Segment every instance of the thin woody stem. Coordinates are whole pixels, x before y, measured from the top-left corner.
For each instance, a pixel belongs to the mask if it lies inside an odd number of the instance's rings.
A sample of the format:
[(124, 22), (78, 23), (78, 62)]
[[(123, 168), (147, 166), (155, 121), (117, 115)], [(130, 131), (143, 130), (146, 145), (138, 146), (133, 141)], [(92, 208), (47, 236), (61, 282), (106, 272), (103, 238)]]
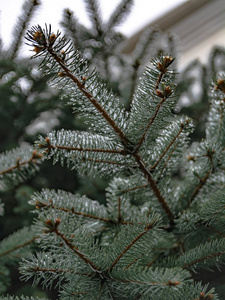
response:
[(60, 57), (53, 51), (52, 47), (47, 47), (48, 51), (51, 55), (57, 62), (65, 72), (66, 76), (70, 78), (77, 86), (78, 88), (86, 97), (93, 105), (99, 112), (108, 123), (118, 135), (125, 147), (126, 146), (128, 145), (128, 140), (124, 133), (123, 132), (109, 115), (107, 112), (101, 105), (94, 97), (91, 93), (89, 93), (82, 82), (78, 80), (68, 68)]
[(172, 156), (172, 155), (174, 152), (177, 146), (177, 144), (176, 142), (170, 152), (168, 157), (164, 164), (164, 165), (160, 173), (159, 177), (160, 179), (168, 163)]
[(153, 123), (155, 120), (159, 112), (160, 108), (164, 102), (165, 102), (166, 98), (162, 98), (158, 105), (157, 106), (153, 115), (149, 121), (149, 122), (145, 129), (143, 134), (138, 143), (137, 147), (135, 149), (136, 154), (139, 150), (142, 144), (143, 143), (149, 128)]
[(74, 271), (72, 270), (56, 269), (52, 268), (44, 268), (37, 266), (34, 268), (32, 268), (33, 271), (38, 272), (44, 272), (48, 273), (46, 272), (57, 273), (74, 273)]
[(222, 254), (224, 254), (224, 251), (220, 251), (222, 252), (219, 252), (208, 255), (205, 256), (195, 260), (187, 264), (186, 264), (181, 268), (186, 269), (187, 269), (192, 266), (198, 263), (200, 263), (206, 260), (211, 258), (218, 257)]
[(126, 190), (123, 190), (120, 192), (125, 193), (129, 192), (139, 189), (146, 188), (150, 185), (147, 184), (146, 185), (138, 186), (131, 188), (130, 188)]
[(120, 223), (122, 218), (121, 217), (121, 199), (122, 198), (118, 197), (118, 215), (117, 222)]
[(87, 265), (91, 266), (91, 267), (94, 271), (98, 272), (101, 270), (89, 259), (74, 245), (60, 232), (57, 227), (53, 229), (55, 230), (53, 231), (57, 234), (56, 235), (60, 237), (65, 243), (76, 255), (80, 257), (80, 259), (84, 261)]
[(151, 229), (153, 228), (155, 223), (156, 223), (156, 220), (154, 221), (150, 224), (147, 226), (146, 227), (144, 231), (142, 232), (131, 241), (129, 245), (127, 245), (127, 246), (119, 255), (114, 261), (111, 266), (106, 270), (110, 272), (112, 271), (112, 270), (119, 261), (133, 245), (142, 237)]
[[(58, 207), (52, 204), (49, 205), (45, 203), (38, 201), (35, 204), (37, 209), (41, 207), (50, 207), (58, 210), (63, 211), (67, 213), (70, 213), (84, 217), (101, 221), (108, 223), (117, 223), (117, 221), (111, 220), (113, 219), (105, 218), (93, 215), (78, 211), (75, 211), (74, 208), (70, 209), (67, 209), (62, 207)], [(125, 225), (133, 225), (134, 223), (126, 221), (119, 220), (121, 221), (118, 223)]]
[(155, 90), (157, 90), (159, 87), (159, 85), (162, 80), (163, 76), (165, 73), (165, 71), (162, 72), (162, 70), (159, 75), (155, 86)]
[(84, 160), (100, 163), (111, 164), (116, 165), (120, 165), (120, 166), (125, 164), (119, 162), (113, 161), (102, 160), (96, 159), (87, 158), (83, 157), (82, 160)]
[(116, 278), (111, 278), (112, 280), (124, 282), (129, 283), (133, 283), (143, 285), (155, 285), (172, 286), (177, 286), (181, 283), (178, 281), (174, 281), (170, 280), (167, 282), (153, 282), (147, 281), (147, 282), (136, 280), (129, 280), (118, 278), (114, 279)]
[(200, 182), (196, 188), (195, 188), (194, 192), (191, 197), (188, 204), (189, 204), (190, 207), (190, 205), (198, 194), (203, 186), (204, 186), (206, 182), (210, 175), (211, 171), (208, 171), (204, 178), (200, 180)]
[(206, 224), (207, 229), (208, 228), (219, 235), (225, 237), (225, 234), (213, 227), (213, 226)]
[(33, 237), (32, 239), (22, 244), (16, 246), (11, 249), (8, 250), (2, 253), (0, 253), (0, 257), (10, 254), (10, 253), (15, 251), (19, 249), (27, 246), (33, 243), (38, 237)]
[(41, 158), (42, 156), (42, 154), (40, 154), (35, 151), (33, 151), (31, 158), (27, 160), (21, 161), (20, 160), (19, 156), (16, 163), (14, 166), (13, 166), (0, 172), (0, 175), (5, 175), (3, 174), (9, 173), (16, 169), (19, 169), (21, 166), (32, 163), (36, 163), (36, 160)]
[[(69, 151), (89, 152), (94, 152), (107, 153), (118, 154), (125, 155), (125, 151), (123, 149), (119, 150), (103, 149), (95, 149), (79, 147), (71, 147), (67, 146), (53, 145), (49, 143), (48, 146), (49, 149), (57, 149)], [(41, 148), (41, 145), (40, 146)]]
[(74, 273), (78, 275), (90, 277), (92, 277), (93, 273), (88, 273), (74, 272), (74, 270), (69, 270), (54, 268), (45, 268), (37, 266), (31, 269), (36, 272), (40, 271), (41, 272), (61, 273), (72, 273), (70, 274)]
[(150, 168), (151, 171), (156, 168), (162, 159), (174, 143), (182, 132), (184, 128), (184, 124), (182, 122), (181, 127), (178, 133), (177, 134), (166, 148), (163, 152), (159, 158)]
[(174, 218), (173, 214), (165, 200), (161, 194), (161, 193), (156, 183), (151, 174), (141, 159), (141, 158), (138, 154), (134, 154), (136, 161), (143, 172), (147, 178), (148, 182), (152, 189), (158, 200), (162, 206), (168, 217), (172, 226), (174, 225)]
[[(153, 124), (158, 114), (161, 107), (166, 100), (167, 96), (166, 98), (165, 96), (161, 98), (161, 100), (157, 106), (154, 113), (145, 129), (143, 134), (139, 141), (137, 146), (135, 150), (136, 154), (138, 152), (142, 144), (143, 143), (150, 126)], [(171, 57), (165, 57), (163, 63), (161, 64), (160, 62), (158, 65), (158, 69), (159, 67), (160, 71), (155, 87), (155, 93), (157, 94), (159, 86), (165, 73), (167, 72), (167, 68), (172, 62), (173, 61)]]

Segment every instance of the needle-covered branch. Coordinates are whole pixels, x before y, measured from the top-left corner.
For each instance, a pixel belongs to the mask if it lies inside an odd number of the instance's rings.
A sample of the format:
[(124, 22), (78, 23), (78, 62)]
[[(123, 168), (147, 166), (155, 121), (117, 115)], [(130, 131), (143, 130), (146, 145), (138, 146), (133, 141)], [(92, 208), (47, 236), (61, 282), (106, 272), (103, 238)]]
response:
[(30, 146), (22, 146), (9, 151), (7, 151), (4, 153), (0, 154), (0, 182), (7, 185), (16, 185), (27, 180), (36, 174), (39, 169), (39, 165), (42, 161), (43, 155), (36, 150), (32, 150)]

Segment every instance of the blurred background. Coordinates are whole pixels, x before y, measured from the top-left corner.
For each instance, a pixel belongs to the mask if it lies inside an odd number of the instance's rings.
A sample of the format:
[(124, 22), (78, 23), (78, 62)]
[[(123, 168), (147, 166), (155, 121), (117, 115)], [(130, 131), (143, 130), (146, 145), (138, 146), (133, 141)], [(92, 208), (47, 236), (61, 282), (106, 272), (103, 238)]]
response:
[[(117, 29), (124, 34), (129, 37), (160, 16), (176, 7), (180, 4), (189, 1), (187, 0), (160, 0), (156, 2), (147, 0), (135, 0), (133, 6), (132, 10), (124, 23), (120, 24)], [(67, 0), (61, 1), (47, 0), (41, 1), (41, 5), (32, 18), (32, 24), (40, 24), (42, 27), (45, 23), (52, 24), (53, 29), (57, 30), (60, 26), (60, 21), (62, 18), (63, 9), (68, 8), (75, 11), (78, 19), (80, 23), (90, 28), (91, 24), (88, 14), (85, 8), (85, 4), (83, 0), (73, 0), (75, 1)], [(13, 1), (15, 0), (0, 0), (0, 11), (1, 15), (0, 24), (0, 33), (5, 45), (10, 45), (12, 31), (16, 20), (21, 13), (24, 0)], [(100, 0), (99, 2), (103, 20), (106, 21), (119, 3), (120, 3), (120, 0), (108, 1)]]

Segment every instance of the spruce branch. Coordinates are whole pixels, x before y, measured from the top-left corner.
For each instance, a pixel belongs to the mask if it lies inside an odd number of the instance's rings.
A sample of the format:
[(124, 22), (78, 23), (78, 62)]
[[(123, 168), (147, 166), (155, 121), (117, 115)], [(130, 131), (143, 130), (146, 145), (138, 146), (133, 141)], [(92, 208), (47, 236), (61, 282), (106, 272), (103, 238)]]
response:
[[(158, 165), (162, 159), (172, 146), (174, 145), (174, 147), (174, 149), (172, 151), (176, 150), (175, 149), (175, 145), (174, 144), (176, 140), (177, 140), (182, 132), (183, 132), (185, 125), (189, 124), (189, 120), (187, 118), (186, 123), (186, 124), (181, 123), (180, 125), (180, 129), (176, 135), (171, 141), (164, 151), (163, 152), (155, 163), (150, 167), (150, 171), (154, 170)], [(171, 155), (167, 158), (169, 159), (171, 156)]]
[[(52, 145), (49, 138), (47, 137), (46, 136), (45, 141), (47, 143), (47, 147), (50, 151), (50, 149), (54, 149), (65, 150), (69, 152), (71, 151), (88, 152), (109, 153), (125, 155), (126, 154), (124, 150), (123, 149), (119, 150), (107, 149), (99, 149), (93, 148), (75, 147), (68, 146), (56, 145)], [(40, 149), (41, 148), (46, 146), (45, 145), (39, 144)]]
[(149, 128), (153, 123), (158, 115), (160, 109), (163, 104), (166, 100), (166, 99), (167, 98), (163, 97), (156, 108), (156, 109), (147, 126), (145, 129), (143, 134), (137, 145), (136, 150), (135, 148), (135, 152), (138, 152), (144, 141), (147, 133), (149, 129)]
[(49, 232), (53, 232), (64, 241), (65, 244), (79, 257), (84, 263), (92, 268), (95, 272), (99, 272), (100, 271), (98, 267), (79, 250), (78, 247), (77, 247), (70, 242), (68, 238), (66, 238), (64, 234), (60, 232), (58, 228), (61, 222), (62, 221), (58, 218), (57, 218), (54, 224), (51, 220), (47, 220), (45, 221), (46, 229), (46, 233)]
[[(64, 71), (59, 73), (59, 77), (67, 77), (71, 79), (82, 93), (92, 104), (112, 128), (119, 137), (124, 147), (128, 154), (133, 156), (139, 167), (147, 178), (150, 185), (158, 200), (162, 206), (166, 213), (170, 221), (170, 224), (173, 225), (174, 221), (173, 214), (158, 188), (156, 182), (155, 182), (140, 156), (136, 153), (141, 146), (144, 140), (147, 131), (146, 129), (136, 149), (130, 149), (130, 143), (128, 139), (122, 130), (109, 115), (107, 112), (88, 90), (86, 88), (84, 82), (79, 80), (67, 66), (64, 61), (57, 53), (53, 48), (56, 41), (60, 34), (54, 35), (56, 34), (51, 33), (51, 28), (45, 33), (40, 26), (32, 28), (27, 34), (27, 40), (31, 42), (33, 47), (38, 47), (33, 49), (38, 53), (47, 52), (54, 60)], [(161, 106), (170, 95), (171, 95), (172, 91), (168, 85), (162, 92), (156, 89), (156, 93), (161, 100), (152, 118), (149, 122), (148, 128), (154, 121), (158, 114), (158, 112)], [(161, 81), (162, 77), (167, 71), (167, 69), (174, 59), (170, 57), (166, 56), (162, 62), (158, 64), (158, 69), (160, 70), (160, 74), (157, 81), (156, 87)]]
[(136, 161), (141, 169), (145, 175), (148, 181), (148, 183), (152, 189), (162, 207), (166, 213), (169, 219), (171, 227), (172, 226), (174, 225), (174, 217), (172, 212), (166, 201), (162, 195), (155, 181), (150, 172), (145, 165), (141, 158), (138, 154), (134, 153), (133, 155), (134, 155)]
[(123, 194), (136, 190), (146, 188), (150, 185), (146, 184), (145, 185), (137, 186), (124, 190), (121, 191), (122, 195)]
[(96, 30), (100, 36), (103, 32), (102, 25), (103, 24), (100, 10), (98, 0), (85, 0), (86, 5), (89, 16), (93, 26), (94, 30)]
[(85, 30), (85, 27), (79, 23), (78, 19), (73, 12), (69, 9), (65, 9), (63, 12), (63, 21), (60, 23), (64, 29), (68, 31), (69, 36), (73, 42), (74, 45), (76, 49), (79, 49), (81, 46), (82, 42), (80, 39), (80, 35), (82, 36), (81, 32), (82, 33), (84, 34)]
[(170, 280), (167, 282), (147, 282), (135, 280), (130, 280), (120, 279), (121, 282), (131, 283), (143, 285), (151, 285), (156, 286), (160, 285), (169, 286), (177, 286), (181, 284), (179, 281), (174, 281)]
[(82, 160), (85, 161), (95, 162), (101, 164), (105, 164), (123, 166), (124, 164), (125, 163), (114, 161), (110, 161), (97, 159), (87, 158), (83, 157)]
[(37, 159), (41, 159), (43, 156), (42, 154), (37, 152), (37, 150), (34, 150), (32, 153), (32, 154), (31, 158), (30, 158), (26, 160), (21, 161), (21, 159), (19, 156), (17, 159), (16, 164), (12, 166), (7, 169), (0, 171), (0, 176), (5, 174), (10, 173), (14, 170), (16, 169), (20, 169), (21, 166), (32, 164), (36, 164), (37, 163)]
[(148, 231), (152, 229), (157, 222), (156, 218), (152, 223), (146, 225), (145, 229), (139, 235), (134, 238), (131, 242), (118, 256), (107, 270), (108, 272), (112, 272), (113, 269), (119, 261), (126, 253), (130, 248), (134, 246), (137, 241), (145, 235)]
[(204, 256), (192, 261), (191, 262), (184, 265), (183, 268), (183, 269), (187, 269), (190, 268), (190, 267), (202, 262), (203, 262), (210, 259), (220, 257), (223, 253), (224, 255), (225, 250), (223, 251), (222, 251), (211, 254)]
[(74, 271), (72, 270), (68, 270), (52, 268), (45, 268), (37, 266), (36, 267), (32, 267), (32, 271), (37, 272), (41, 272), (48, 273), (46, 272), (53, 273), (58, 273), (56, 274), (60, 273), (58, 274), (63, 273), (61, 274), (66, 273), (74, 273)]
[(23, 5), (23, 12), (21, 16), (20, 16), (17, 24), (16, 25), (14, 31), (15, 29), (16, 35), (14, 32), (14, 40), (9, 49), (10, 57), (12, 60), (15, 59), (16, 56), (18, 52), (20, 45), (21, 45), (25, 30), (26, 30), (27, 26), (28, 23), (33, 15), (39, 4), (40, 3), (36, 0), (30, 0), (28, 1), (26, 0)]
[(122, 23), (125, 19), (126, 17), (129, 13), (133, 4), (133, 0), (121, 0), (121, 1), (112, 14), (107, 24), (106, 25), (106, 30), (108, 31)]
[(159, 90), (159, 86), (165, 73), (166, 73), (168, 69), (167, 68), (171, 65), (174, 60), (173, 58), (169, 56), (165, 56), (163, 60), (163, 61), (158, 63), (157, 67), (160, 72), (158, 76), (154, 90), (154, 93), (161, 99), (156, 108), (152, 116), (149, 120), (147, 125), (135, 149), (135, 152), (138, 152), (142, 145), (145, 139), (150, 127), (154, 122), (157, 117), (160, 110), (164, 103), (167, 99), (173, 92), (169, 86), (166, 86), (163, 91)]
[(13, 252), (21, 248), (23, 248), (35, 242), (35, 240), (39, 238), (40, 237), (36, 236), (29, 240), (24, 243), (20, 244), (21, 245), (16, 245), (16, 246), (6, 251), (1, 253), (0, 251), (0, 258), (4, 256), (8, 255)]
[(190, 206), (190, 205), (194, 200), (195, 198), (198, 194), (202, 188), (206, 183), (211, 173), (211, 171), (208, 171), (204, 177), (205, 178), (199, 178), (199, 183), (196, 187), (191, 197), (188, 201), (188, 205)]
[(51, 27), (49, 30), (48, 36), (45, 36), (45, 33), (39, 25), (38, 27), (34, 27), (29, 31), (28, 31), (26, 39), (32, 43), (31, 45), (35, 47), (34, 50), (37, 54), (44, 51), (48, 51), (47, 52), (61, 68), (64, 71), (58, 73), (58, 77), (68, 77), (76, 85), (79, 90), (90, 102), (97, 110), (103, 117), (112, 128), (119, 137), (123, 145), (127, 148), (128, 141), (124, 133), (121, 129), (116, 123), (109, 115), (107, 112), (89, 91), (87, 90), (83, 81), (78, 79), (69, 68), (64, 61), (57, 53), (54, 49), (53, 46), (60, 34), (55, 35), (54, 33), (51, 33)]
[(52, 208), (54, 209), (63, 211), (67, 213), (71, 213), (75, 215), (78, 215), (85, 218), (93, 219), (101, 221), (106, 223), (115, 224), (132, 225), (135, 223), (131, 222), (121, 220), (121, 219), (116, 222), (113, 220), (109, 218), (106, 218), (95, 215), (92, 215), (81, 211), (77, 211), (73, 208), (69, 209), (68, 208), (60, 207), (57, 206), (52, 204), (50, 200), (50, 204), (47, 204), (38, 200), (34, 202), (36, 203), (35, 204), (37, 209), (44, 208)]

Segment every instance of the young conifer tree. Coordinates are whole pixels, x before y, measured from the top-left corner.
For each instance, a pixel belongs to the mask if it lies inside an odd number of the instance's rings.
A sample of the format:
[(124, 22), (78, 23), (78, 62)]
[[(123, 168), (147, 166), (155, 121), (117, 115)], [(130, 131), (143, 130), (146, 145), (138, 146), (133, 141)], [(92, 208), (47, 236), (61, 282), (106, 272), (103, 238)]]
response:
[[(126, 112), (119, 102), (117, 96), (103, 83), (96, 71), (89, 71), (89, 65), (79, 52), (74, 50), (72, 43), (52, 32), (50, 27), (44, 29), (37, 25), (27, 33), (27, 38), (38, 57), (43, 59), (41, 66), (47, 72), (55, 75), (53, 83), (56, 87), (66, 89), (73, 109), (88, 121), (88, 129), (82, 132), (67, 130), (54, 131), (43, 137), (36, 144), (36, 150), (32, 150), (29, 157), (22, 152), (18, 161), (18, 150), (1, 156), (1, 179), (6, 185), (22, 181), (36, 172), (36, 163), (42, 157), (58, 162), (89, 176), (102, 176), (112, 179), (106, 192), (107, 204), (103, 205), (84, 196), (76, 195), (60, 190), (43, 190), (32, 197), (31, 204), (35, 205), (38, 217), (33, 226), (19, 231), (1, 243), (0, 268), (3, 283), (6, 276), (3, 260), (14, 260), (21, 255), (24, 256), (35, 240), (40, 250), (29, 259), (24, 259), (20, 267), (22, 279), (27, 280), (31, 277), (35, 285), (41, 283), (44, 288), (57, 288), (61, 299), (219, 299), (214, 291), (195, 279), (195, 272), (221, 266), (224, 261), (225, 242), (223, 221), (224, 217), (224, 106), (225, 82), (224, 77), (217, 78), (211, 87), (210, 97), (211, 103), (206, 129), (206, 138), (200, 142), (190, 145), (188, 136), (193, 130), (193, 124), (189, 118), (172, 114), (177, 100), (175, 89), (176, 75), (172, 68), (174, 59), (169, 55), (162, 56), (152, 61), (151, 67), (147, 68), (135, 90), (130, 112)], [(2, 299), (20, 299), (9, 296)]]
[[(31, 201), (36, 207), (38, 217), (33, 227), (36, 234), (35, 238), (42, 249), (29, 259), (24, 259), (20, 267), (23, 281), (33, 277), (34, 284), (42, 283), (45, 288), (51, 288), (56, 283), (59, 287), (59, 298), (65, 299), (218, 299), (215, 293), (194, 279), (194, 271), (221, 265), (224, 261), (225, 244), (223, 223), (224, 213), (224, 105), (225, 83), (224, 78), (217, 79), (211, 91), (211, 104), (206, 131), (206, 139), (188, 148), (188, 135), (194, 129), (191, 120), (183, 116), (175, 116), (172, 112), (176, 104), (175, 83), (175, 73), (172, 68), (173, 58), (169, 56), (162, 56), (152, 61), (151, 67), (147, 68), (135, 92), (130, 113), (126, 112), (117, 99), (98, 79), (96, 71), (88, 72), (88, 65), (80, 53), (74, 50), (72, 45), (57, 33), (51, 32), (51, 27), (44, 29), (36, 25), (27, 33), (27, 38), (36, 53), (35, 57), (43, 58), (41, 66), (55, 75), (54, 84), (60, 87), (64, 85), (71, 97), (70, 102), (73, 107), (88, 118), (89, 128), (86, 132), (62, 130), (51, 132), (36, 143), (38, 153), (55, 162), (64, 163), (82, 173), (110, 177), (112, 181), (107, 189), (107, 205), (103, 206), (84, 196), (74, 195), (61, 190), (44, 190), (34, 195)], [(63, 50), (64, 58), (60, 57)]]

